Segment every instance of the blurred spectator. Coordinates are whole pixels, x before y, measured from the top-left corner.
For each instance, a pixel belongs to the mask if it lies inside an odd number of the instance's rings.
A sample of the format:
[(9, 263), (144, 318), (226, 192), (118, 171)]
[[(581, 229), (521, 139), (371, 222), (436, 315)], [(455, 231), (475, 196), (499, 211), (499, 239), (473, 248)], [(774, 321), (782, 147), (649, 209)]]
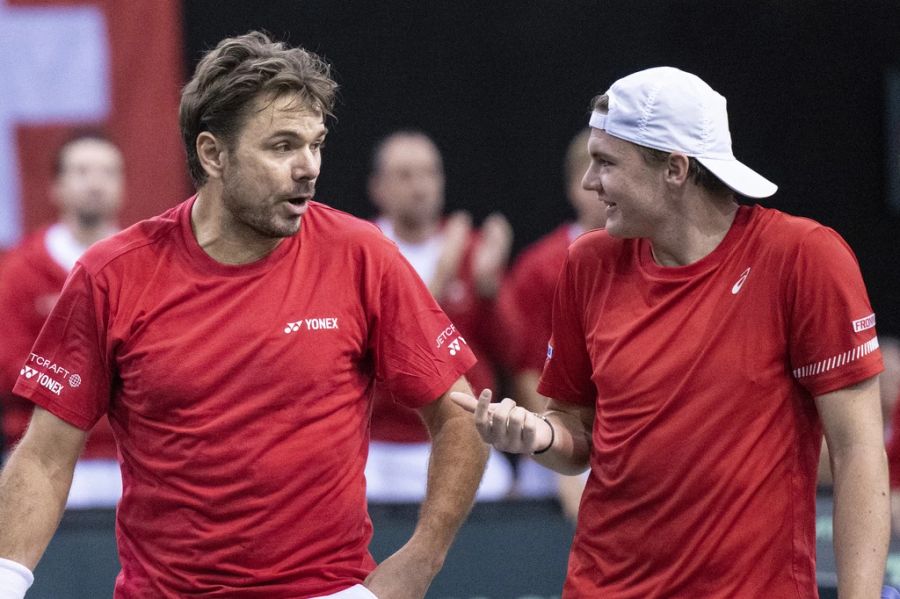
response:
[[(58, 221), (31, 234), (6, 255), (0, 269), (0, 320), (3, 324), (4, 338), (0, 348), (0, 399), (3, 405), (3, 428), (7, 442), (6, 451), (22, 436), (30, 420), (33, 404), (12, 395), (12, 388), (41, 328), (57, 299), (69, 272), (83, 252), (93, 243), (118, 231), (117, 216), (121, 206), (124, 186), (123, 158), (117, 145), (101, 131), (77, 131), (61, 145), (56, 154), (50, 197), (60, 213)], [(67, 507), (94, 507), (115, 505), (121, 493), (121, 478), (111, 429), (105, 416), (93, 430), (75, 471)], [(62, 381), (74, 387), (81, 383), (78, 373), (59, 372)]]
[[(605, 223), (605, 207), (594, 192), (582, 188), (582, 178), (591, 162), (587, 147), (590, 130), (585, 128), (571, 140), (565, 156), (564, 167), (566, 197), (576, 213), (576, 220), (565, 223), (524, 250), (515, 263), (501, 291), (499, 303), (507, 340), (506, 358), (513, 376), (513, 391), (521, 406), (538, 413), (545, 411), (546, 399), (537, 393), (537, 385), (544, 363), (551, 333), (552, 305), (558, 277), (564, 262), (569, 244), (586, 231), (603, 227)], [(517, 471), (516, 495), (528, 497), (550, 496), (558, 492), (565, 514), (574, 520), (586, 476), (564, 476), (547, 469), (525, 456), (521, 456)]]
[[(498, 214), (488, 216), (479, 232), (473, 231), (471, 218), (466, 212), (457, 212), (443, 219), (445, 179), (441, 155), (436, 145), (426, 134), (416, 131), (399, 131), (388, 136), (375, 147), (368, 187), (370, 197), (380, 213), (375, 224), (396, 243), (478, 358), (478, 362), (466, 375), (476, 393), (496, 385), (495, 364), (497, 352), (495, 301), (507, 263), (512, 241), (512, 232), (505, 218)], [(399, 404), (376, 386), (371, 426), (371, 440), (366, 472), (368, 498), (375, 501), (420, 501), (424, 496), (430, 447), (428, 432), (416, 412)], [(512, 469), (508, 459), (493, 450), (477, 498), (486, 500), (506, 498), (512, 483)]]

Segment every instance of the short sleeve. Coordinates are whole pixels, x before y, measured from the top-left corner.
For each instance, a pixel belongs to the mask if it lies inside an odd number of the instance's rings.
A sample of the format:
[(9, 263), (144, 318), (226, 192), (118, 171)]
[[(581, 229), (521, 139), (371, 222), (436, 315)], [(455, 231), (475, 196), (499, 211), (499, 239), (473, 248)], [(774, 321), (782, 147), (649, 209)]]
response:
[(790, 363), (793, 377), (815, 397), (850, 386), (877, 374), (883, 370), (882, 361), (875, 329), (875, 318), (855, 256), (844, 240), (834, 231), (825, 227), (818, 227), (809, 233), (801, 244), (788, 281), (789, 339)]
[(433, 401), (448, 390), (454, 382), (475, 364), (476, 360), (466, 341), (433, 298), (424, 284), (407, 261), (397, 252), (390, 260), (381, 279), (369, 341), (374, 356), (377, 381), (385, 386), (397, 402), (412, 407), (418, 407)]
[(596, 400), (596, 390), (592, 378), (592, 367), (586, 344), (586, 338), (582, 321), (584, 308), (579, 298), (576, 279), (571, 257), (566, 262), (560, 274), (553, 303), (552, 332), (542, 375), (538, 387), (539, 393), (555, 400), (585, 405), (593, 405)]
[(18, 395), (31, 401), (78, 428), (88, 431), (107, 410), (109, 404), (111, 375), (105, 347), (105, 328), (108, 312), (105, 296), (81, 264), (77, 264), (67, 280), (59, 299), (50, 314), (22, 368), (13, 391)]

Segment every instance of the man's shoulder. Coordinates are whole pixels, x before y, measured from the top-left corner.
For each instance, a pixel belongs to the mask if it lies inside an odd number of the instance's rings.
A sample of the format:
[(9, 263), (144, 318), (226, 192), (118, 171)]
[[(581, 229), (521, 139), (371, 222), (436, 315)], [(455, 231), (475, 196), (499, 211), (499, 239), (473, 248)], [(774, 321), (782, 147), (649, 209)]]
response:
[(521, 271), (542, 271), (554, 266), (558, 267), (564, 262), (568, 247), (571, 242), (571, 223), (566, 223), (541, 237), (523, 249), (515, 262), (514, 269)]
[(304, 216), (304, 227), (309, 227), (309, 232), (322, 242), (332, 246), (345, 244), (355, 246), (383, 249), (395, 246), (374, 223), (355, 216), (338, 209), (319, 202), (310, 202), (309, 208)]
[(595, 260), (599, 258), (607, 258), (621, 254), (634, 240), (613, 237), (604, 229), (595, 229), (581, 235), (568, 246), (568, 259), (572, 261)]
[(46, 237), (50, 226), (46, 225), (30, 233), (29, 233), (14, 246), (8, 250), (4, 256), (4, 260), (14, 260), (31, 261), (36, 258), (41, 259), (45, 258), (49, 259), (49, 255), (46, 249)]
[(115, 234), (92, 245), (79, 260), (82, 265), (93, 276), (111, 263), (121, 260), (138, 260), (149, 255), (158, 255), (156, 249), (159, 244), (171, 243), (178, 232), (180, 224), (179, 217), (187, 202), (183, 202), (156, 216), (138, 222)]
[(811, 218), (793, 215), (771, 208), (756, 205), (750, 208), (751, 212), (750, 217), (753, 228), (760, 243), (771, 250), (780, 250), (784, 252), (793, 253), (798, 251), (812, 240), (822, 239), (828, 243), (835, 241), (845, 244), (840, 235), (833, 229)]

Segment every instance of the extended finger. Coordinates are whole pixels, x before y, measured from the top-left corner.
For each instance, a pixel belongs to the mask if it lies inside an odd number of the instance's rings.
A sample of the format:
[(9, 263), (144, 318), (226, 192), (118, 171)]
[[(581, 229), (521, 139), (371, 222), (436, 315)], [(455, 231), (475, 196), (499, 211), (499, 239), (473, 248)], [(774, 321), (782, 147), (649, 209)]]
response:
[(509, 451), (514, 451), (518, 452), (521, 448), (523, 431), (529, 411), (519, 406), (515, 406), (510, 412), (507, 418), (508, 428), (508, 432), (507, 436), (510, 442)]
[(484, 389), (479, 396), (474, 412), (474, 418), (477, 429), (484, 440), (490, 442), (490, 422), (493, 410), (491, 404), (492, 393), (490, 389)]
[(450, 399), (459, 406), (471, 413), (475, 412), (479, 400), (474, 396), (468, 393), (458, 391), (454, 391), (449, 394)]

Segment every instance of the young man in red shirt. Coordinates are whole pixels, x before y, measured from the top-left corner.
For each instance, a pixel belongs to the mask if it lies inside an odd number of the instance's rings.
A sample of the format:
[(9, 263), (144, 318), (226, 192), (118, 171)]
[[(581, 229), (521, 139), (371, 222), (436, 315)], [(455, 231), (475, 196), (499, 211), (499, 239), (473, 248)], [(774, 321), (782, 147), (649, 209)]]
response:
[[(74, 464), (88, 428), (107, 413), (119, 444), (124, 490), (117, 512), (117, 537), (121, 566), (114, 597), (339, 597), (343, 599), (423, 597), (471, 503), (488, 453), (463, 412), (447, 398), (448, 391), (469, 389), (463, 374), (476, 360), (464, 346), (450, 353), (452, 325), (396, 248), (373, 225), (312, 201), (336, 86), (327, 65), (313, 54), (254, 33), (224, 40), (202, 59), (182, 95), (180, 119), (196, 196), (91, 248), (74, 269), (19, 378), (14, 392), (38, 404), (28, 430), (0, 477), (0, 587), (25, 595), (33, 569), (56, 527)], [(372, 526), (366, 512), (364, 476), (371, 394), (376, 381), (421, 414), (434, 440), (429, 491), (411, 540), (378, 566), (368, 552)]]
[(538, 416), (507, 399), (493, 407), (486, 392), (479, 398), (453, 395), (473, 412), (481, 437), (503, 450), (534, 454), (542, 464), (566, 474), (590, 468), (563, 592), (564, 598), (704, 598), (815, 597), (815, 486), (817, 458), (823, 429), (830, 449), (835, 481), (835, 549), (841, 598), (876, 598), (882, 585), (889, 530), (887, 479), (877, 379), (882, 367), (873, 315), (854, 254), (833, 229), (760, 206), (738, 206), (735, 195), (760, 198), (774, 194), (776, 186), (733, 158), (724, 99), (696, 76), (665, 66), (642, 71), (619, 80), (594, 102), (589, 146), (592, 162), (582, 181), (606, 205), (606, 230), (586, 233), (570, 247), (554, 300), (553, 333), (538, 391), (551, 399), (547, 411)]
[[(12, 390), (34, 342), (57, 299), (68, 275), (78, 259), (92, 244), (117, 232), (124, 187), (124, 166), (121, 152), (115, 143), (101, 131), (75, 131), (56, 151), (50, 196), (60, 212), (58, 221), (34, 232), (8, 253), (0, 264), (0, 320), (3, 324), (3, 341), (0, 345), (0, 398), (3, 430), (6, 442), (4, 453), (12, 448), (24, 434), (33, 409), (33, 404), (15, 396)], [(81, 458), (76, 466), (67, 506), (79, 508), (115, 506), (121, 494), (121, 480), (112, 430), (105, 416), (92, 429)]]

